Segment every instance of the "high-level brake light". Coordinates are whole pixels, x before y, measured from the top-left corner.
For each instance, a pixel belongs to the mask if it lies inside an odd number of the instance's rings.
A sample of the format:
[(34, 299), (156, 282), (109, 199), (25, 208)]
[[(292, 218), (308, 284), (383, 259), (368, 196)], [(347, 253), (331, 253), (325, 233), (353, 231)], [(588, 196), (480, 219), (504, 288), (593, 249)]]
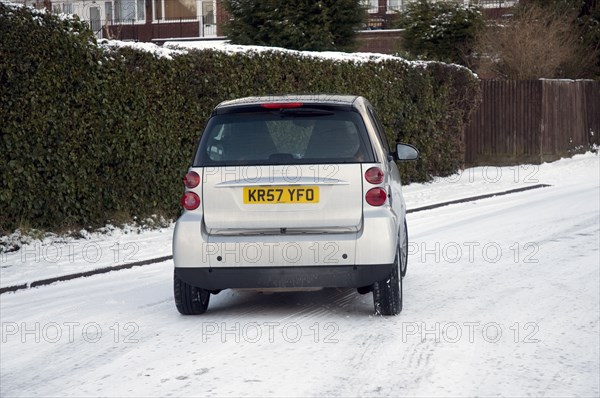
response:
[(300, 102), (286, 102), (282, 103), (265, 103), (261, 104), (261, 107), (268, 109), (285, 109), (298, 108), (300, 107), (304, 104)]

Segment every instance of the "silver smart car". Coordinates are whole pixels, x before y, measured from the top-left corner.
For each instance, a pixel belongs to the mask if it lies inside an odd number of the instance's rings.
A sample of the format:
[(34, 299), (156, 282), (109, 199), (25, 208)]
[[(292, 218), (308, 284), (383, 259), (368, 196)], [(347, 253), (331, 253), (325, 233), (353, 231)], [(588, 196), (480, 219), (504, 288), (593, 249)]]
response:
[(354, 96), (319, 95), (300, 96), (250, 97), (221, 103), (215, 109), (199, 142), (192, 165), (184, 179), (185, 191), (182, 200), (184, 211), (176, 224), (173, 240), (174, 269), (174, 293), (176, 306), (181, 314), (200, 314), (206, 312), (210, 296), (226, 288), (289, 289), (327, 287), (353, 287), (363, 294), (372, 292), (376, 314), (395, 315), (402, 310), (402, 277), (406, 274), (407, 250), (406, 210), (396, 160), (415, 160), (419, 152), (411, 145), (399, 144), (392, 151), (373, 108), (365, 98)]

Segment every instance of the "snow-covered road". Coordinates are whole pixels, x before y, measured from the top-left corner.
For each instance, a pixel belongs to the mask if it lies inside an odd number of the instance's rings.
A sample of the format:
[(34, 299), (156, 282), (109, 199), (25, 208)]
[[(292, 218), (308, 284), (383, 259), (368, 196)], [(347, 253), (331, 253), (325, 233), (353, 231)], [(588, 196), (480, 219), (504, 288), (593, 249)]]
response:
[[(410, 214), (408, 220), (411, 240), (408, 275), (404, 282), (404, 309), (399, 317), (374, 317), (371, 294), (360, 296), (353, 290), (263, 294), (249, 291), (225, 291), (214, 297), (205, 316), (185, 317), (178, 315), (172, 299), (172, 261), (1, 295), (0, 396), (475, 396), (600, 396), (600, 184), (597, 157), (589, 157), (573, 162), (560, 173), (547, 168), (545, 177), (553, 181), (552, 187)], [(461, 181), (439, 187), (449, 200), (460, 196)], [(434, 185), (408, 187), (407, 193), (426, 198)]]

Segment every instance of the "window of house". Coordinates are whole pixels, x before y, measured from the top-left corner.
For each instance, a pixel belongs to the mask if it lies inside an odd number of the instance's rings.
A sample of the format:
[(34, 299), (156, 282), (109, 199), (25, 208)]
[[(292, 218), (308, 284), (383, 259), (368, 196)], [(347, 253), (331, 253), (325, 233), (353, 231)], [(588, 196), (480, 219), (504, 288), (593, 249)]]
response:
[(366, 6), (369, 13), (377, 13), (379, 8), (379, 0), (363, 0), (364, 5)]
[(105, 2), (105, 17), (107, 22), (112, 23), (113, 21), (113, 6), (112, 2)]
[(114, 0), (114, 17), (116, 23), (132, 23), (138, 21), (145, 22), (145, 0)]
[(145, 0), (137, 0), (137, 19), (143, 21), (145, 21)]
[(100, 35), (100, 32), (102, 28), (100, 7), (94, 6), (90, 7), (89, 8), (89, 26), (92, 32), (96, 35)]
[(72, 0), (68, 0), (63, 3), (62, 4), (62, 13), (67, 14), (72, 14), (73, 12), (73, 7)]
[(393, 12), (394, 11), (398, 11), (402, 10), (404, 1), (402, 0), (388, 0), (387, 3), (387, 11)]
[(196, 0), (153, 0), (153, 14), (154, 20), (163, 21), (197, 20), (197, 9)]
[(211, 25), (215, 24), (214, 11), (214, 7), (212, 2), (203, 2), (203, 13), (202, 13), (204, 20), (204, 24)]

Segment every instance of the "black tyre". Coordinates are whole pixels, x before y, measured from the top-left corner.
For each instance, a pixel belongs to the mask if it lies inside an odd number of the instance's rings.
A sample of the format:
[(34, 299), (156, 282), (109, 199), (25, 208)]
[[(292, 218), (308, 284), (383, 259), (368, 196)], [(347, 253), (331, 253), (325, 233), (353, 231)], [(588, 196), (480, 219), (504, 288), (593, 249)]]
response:
[(208, 307), (210, 296), (210, 291), (187, 284), (178, 277), (176, 273), (174, 273), (174, 296), (177, 309), (182, 315), (197, 315), (205, 313)]
[(401, 243), (400, 246), (400, 252), (401, 250), (400, 258), (401, 264), (400, 268), (402, 277), (405, 277), (407, 271), (408, 255), (408, 233), (406, 219), (404, 222), (404, 238)]
[(375, 313), (379, 315), (398, 315), (402, 310), (402, 295), (402, 279), (400, 275), (400, 250), (397, 251), (392, 271), (388, 277), (373, 284), (373, 296)]

